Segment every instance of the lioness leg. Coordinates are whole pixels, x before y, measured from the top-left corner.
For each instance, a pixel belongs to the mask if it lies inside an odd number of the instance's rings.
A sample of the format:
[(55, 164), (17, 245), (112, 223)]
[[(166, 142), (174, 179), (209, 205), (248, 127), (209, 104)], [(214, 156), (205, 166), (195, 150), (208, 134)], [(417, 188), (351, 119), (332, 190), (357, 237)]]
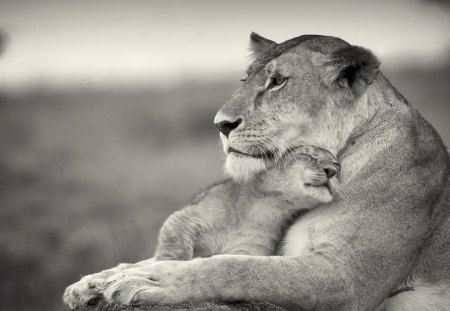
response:
[(105, 300), (110, 303), (128, 304), (133, 303), (158, 304), (174, 304), (187, 301), (214, 300), (233, 301), (267, 301), (293, 309), (314, 310), (356, 310), (356, 303), (351, 299), (353, 290), (352, 283), (345, 273), (343, 266), (337, 265), (324, 256), (313, 254), (299, 257), (286, 257), (244, 256), (222, 255), (185, 261), (163, 261), (133, 269), (112, 276), (109, 280), (109, 285), (105, 292)]
[(411, 290), (406, 291), (399, 293), (399, 294), (387, 299), (377, 311), (445, 311), (450, 310), (450, 284), (440, 282), (433, 284), (419, 280), (415, 280), (411, 285)]

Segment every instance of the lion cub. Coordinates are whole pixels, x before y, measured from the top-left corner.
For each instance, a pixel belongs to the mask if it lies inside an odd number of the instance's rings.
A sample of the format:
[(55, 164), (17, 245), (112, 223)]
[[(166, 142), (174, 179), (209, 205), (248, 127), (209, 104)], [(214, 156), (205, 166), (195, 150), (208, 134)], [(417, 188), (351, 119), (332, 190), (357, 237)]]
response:
[(155, 254), (156, 260), (189, 260), (195, 257), (208, 257), (220, 254), (260, 255), (265, 256), (274, 255), (277, 247), (284, 231), (299, 211), (315, 208), (317, 204), (330, 202), (333, 198), (331, 193), (333, 185), (337, 185), (337, 176), (339, 165), (335, 157), (327, 151), (313, 146), (301, 146), (284, 158), (278, 166), (274, 166), (250, 182), (241, 184), (230, 181), (214, 185), (202, 193), (189, 205), (171, 215), (166, 221), (160, 231), (157, 249)]

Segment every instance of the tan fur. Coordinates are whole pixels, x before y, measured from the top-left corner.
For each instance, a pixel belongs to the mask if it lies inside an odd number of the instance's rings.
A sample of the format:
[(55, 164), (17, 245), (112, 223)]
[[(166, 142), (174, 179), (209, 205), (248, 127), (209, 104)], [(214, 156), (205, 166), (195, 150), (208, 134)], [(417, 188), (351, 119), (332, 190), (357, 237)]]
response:
[[(449, 310), (450, 258), (450, 163), (449, 156), (438, 134), (406, 101), (378, 70), (379, 63), (369, 51), (349, 44), (338, 38), (319, 36), (303, 36), (275, 45), (260, 39), (269, 49), (264, 52), (257, 48), (258, 58), (249, 66), (247, 79), (216, 116), (215, 123), (228, 122), (237, 125), (231, 132), (221, 136), (227, 157), (225, 170), (235, 181), (249, 183), (278, 163), (292, 149), (300, 145), (315, 145), (336, 154), (340, 163), (341, 197), (316, 207), (298, 220), (288, 233), (284, 247), (287, 256), (253, 256), (221, 255), (184, 261), (162, 261), (129, 269), (112, 279), (116, 282), (104, 291), (107, 301), (169, 304), (192, 300), (267, 301), (294, 310), (386, 310), (391, 311), (414, 310)], [(224, 203), (237, 198), (237, 194), (232, 191), (219, 193), (215, 196)], [(390, 298), (390, 294), (406, 286), (412, 286), (414, 290), (402, 292)], [(76, 293), (84, 293), (86, 285), (82, 284)], [(278, 76), (288, 77), (285, 81)]]

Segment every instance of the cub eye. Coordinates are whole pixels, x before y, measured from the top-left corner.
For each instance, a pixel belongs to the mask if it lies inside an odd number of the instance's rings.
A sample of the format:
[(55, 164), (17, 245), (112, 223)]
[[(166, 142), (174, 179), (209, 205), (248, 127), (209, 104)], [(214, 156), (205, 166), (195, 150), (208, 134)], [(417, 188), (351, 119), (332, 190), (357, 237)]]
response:
[(240, 81), (245, 82), (246, 81), (248, 77), (248, 73), (245, 73), (244, 76), (243, 75), (240, 79)]
[(267, 84), (267, 89), (270, 90), (277, 90), (283, 88), (286, 83), (288, 78), (279, 74), (277, 74), (270, 77)]

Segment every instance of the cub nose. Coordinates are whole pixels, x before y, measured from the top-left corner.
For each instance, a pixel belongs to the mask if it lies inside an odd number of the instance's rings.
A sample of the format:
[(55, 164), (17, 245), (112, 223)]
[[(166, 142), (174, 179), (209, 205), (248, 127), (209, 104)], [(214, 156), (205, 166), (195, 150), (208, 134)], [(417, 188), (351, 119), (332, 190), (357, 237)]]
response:
[(223, 133), (228, 139), (229, 134), (235, 129), (242, 123), (242, 119), (240, 118), (239, 118), (235, 120), (237, 121), (232, 122), (228, 121), (227, 120), (216, 123), (215, 124), (218, 128), (222, 134)]
[(326, 175), (329, 180), (337, 174), (337, 168), (333, 165), (327, 165), (322, 168)]

